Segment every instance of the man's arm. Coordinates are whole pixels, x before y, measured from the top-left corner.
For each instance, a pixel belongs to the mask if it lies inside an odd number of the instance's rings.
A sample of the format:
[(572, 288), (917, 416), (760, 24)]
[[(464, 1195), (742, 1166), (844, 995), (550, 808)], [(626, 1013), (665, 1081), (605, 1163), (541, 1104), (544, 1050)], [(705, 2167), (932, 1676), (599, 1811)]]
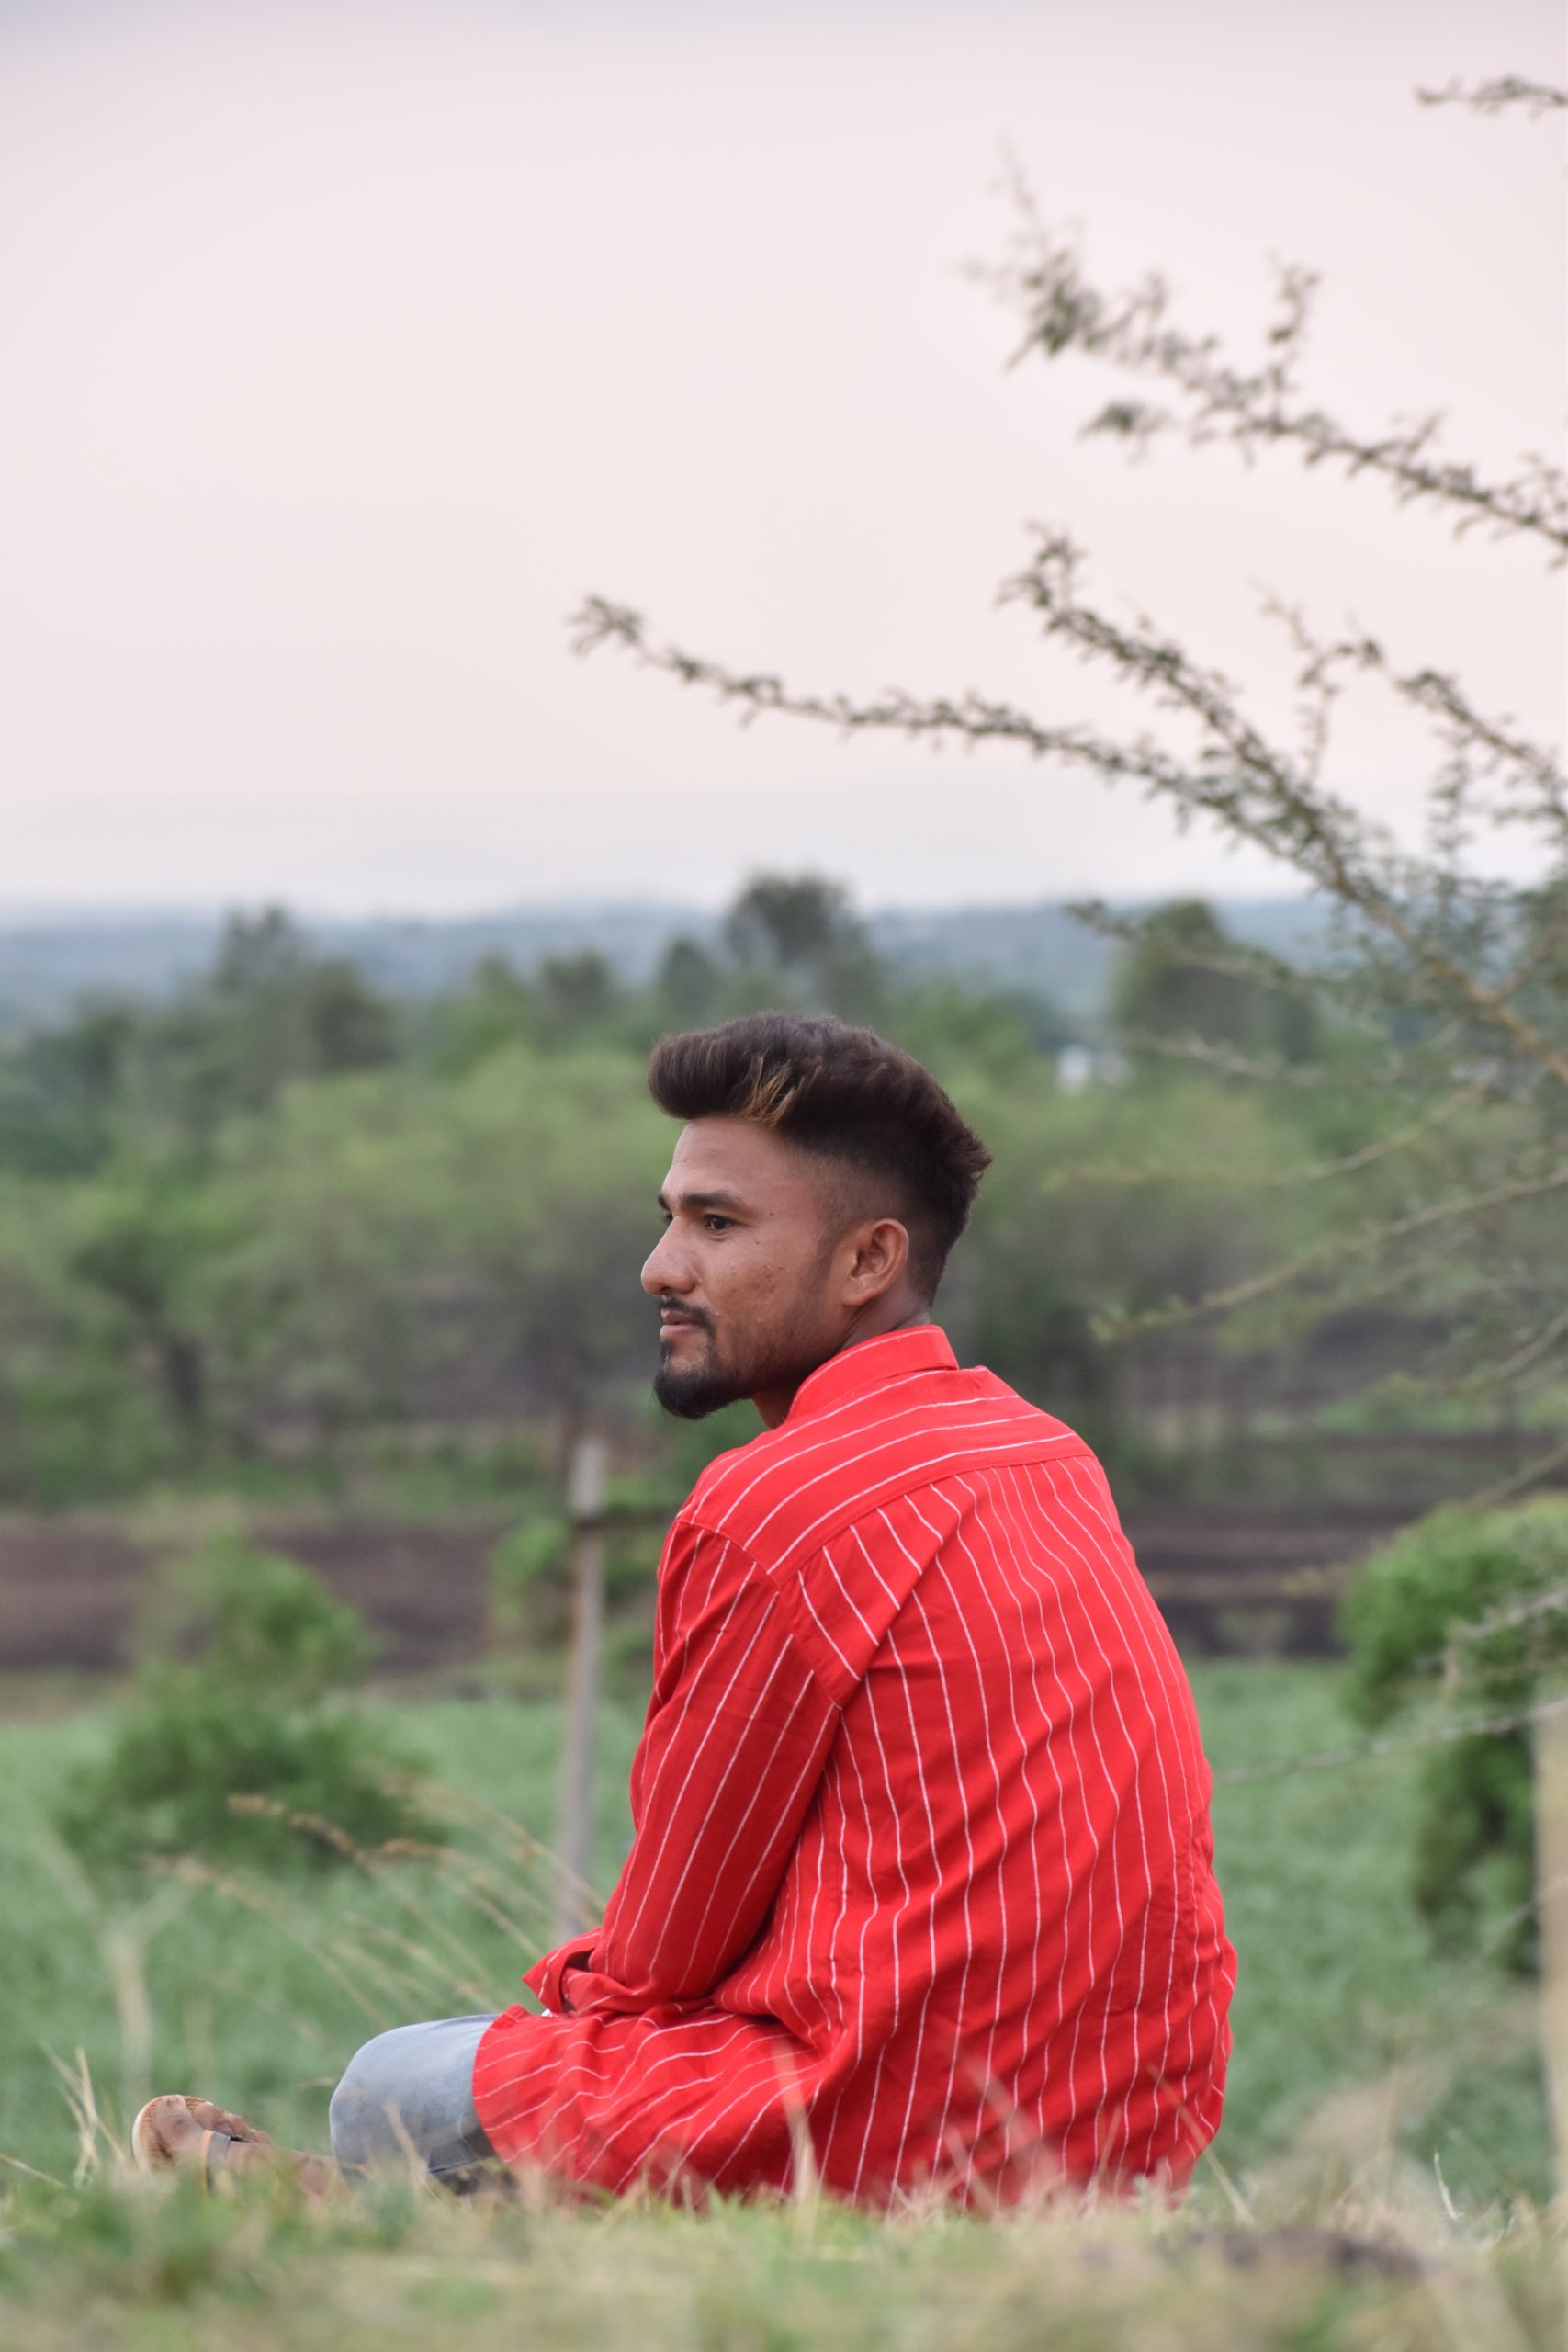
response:
[(720, 1535), (677, 1521), (661, 1566), (660, 1661), (653, 1699), (632, 1774), (635, 1841), (600, 1928), (546, 1957), (525, 1980), (549, 2007), (604, 2013), (637, 2012), (664, 2002), (698, 2000), (727, 1973), (757, 1934), (775, 1894), (819, 1777), (840, 1713), (798, 1645), (773, 1582), (739, 1547)]

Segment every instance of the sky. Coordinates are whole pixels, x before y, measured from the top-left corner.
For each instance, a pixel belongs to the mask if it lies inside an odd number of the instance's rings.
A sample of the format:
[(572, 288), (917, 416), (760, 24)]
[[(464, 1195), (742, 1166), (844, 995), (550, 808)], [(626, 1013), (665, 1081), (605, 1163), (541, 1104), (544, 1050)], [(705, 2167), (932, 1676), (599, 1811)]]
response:
[[(1090, 551), (1090, 585), (1117, 614), (1148, 610), (1285, 724), (1289, 675), (1259, 598), (1283, 592), (1329, 630), (1355, 617), (1405, 660), (1458, 668), (1480, 701), (1551, 736), (1563, 725), (1564, 594), (1527, 548), (1490, 544), (1288, 460), (1167, 448), (1137, 466), (1077, 429), (1112, 386), (1081, 364), (1010, 367), (1015, 323), (966, 266), (1002, 258), (1012, 229), (1008, 159), (1111, 284), (1162, 270), (1182, 318), (1256, 352), (1278, 259), (1324, 274), (1306, 380), (1315, 399), (1368, 427), (1443, 408), (1450, 448), (1495, 470), (1562, 443), (1568, 270), (1562, 120), (1419, 107), (1414, 88), (1503, 73), (1568, 76), (1558, 0), (573, 0), (0, 1), (0, 908), (209, 906), (281, 899), (319, 910), (447, 912), (574, 898), (720, 900), (757, 868), (818, 868), (874, 903), (1285, 889), (1291, 877), (1100, 784), (998, 754), (951, 758), (772, 721), (752, 729), (617, 656), (574, 657), (565, 621), (589, 592), (637, 605), (661, 638), (816, 689), (983, 691), (1130, 731), (1145, 715), (1047, 649), (995, 590), (1025, 557), (1027, 521), (1061, 523)], [(1333, 775), (1399, 831), (1431, 763), (1425, 743), (1368, 695), (1348, 707)]]

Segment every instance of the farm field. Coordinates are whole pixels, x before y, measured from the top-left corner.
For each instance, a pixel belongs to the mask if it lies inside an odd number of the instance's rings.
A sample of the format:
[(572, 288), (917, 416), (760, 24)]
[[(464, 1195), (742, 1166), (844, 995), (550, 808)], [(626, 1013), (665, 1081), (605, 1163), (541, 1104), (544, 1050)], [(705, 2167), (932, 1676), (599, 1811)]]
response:
[[(464, 2321), (463, 2341), (499, 2343), (532, 2314), (548, 2328), (529, 2341), (792, 2346), (852, 2333), (860, 2341), (1031, 2343), (1043, 2294), (1082, 2307), (1086, 2344), (1113, 2322), (1134, 2343), (1146, 2300), (1169, 2321), (1189, 2290), (1213, 2329), (1235, 2288), (1235, 2342), (1328, 2344), (1351, 2301), (1387, 2312), (1390, 2345), (1455, 2340), (1406, 2282), (1352, 2278), (1297, 2249), (1295, 2288), (1216, 2279), (1214, 2246), (1172, 2253), (1168, 2233), (1257, 2220), (1436, 2233), (1452, 2293), (1495, 2302), (1510, 2263), (1529, 2311), (1547, 2290), (1536, 2214), (1547, 2193), (1546, 2139), (1529, 1999), (1488, 1963), (1435, 1956), (1406, 1895), (1408, 1816), (1417, 1762), (1406, 1752), (1295, 1773), (1272, 1768), (1351, 1741), (1333, 1667), (1213, 1662), (1193, 1672), (1216, 1776), (1215, 1838), (1241, 1972), (1228, 2117), (1207, 2176), (1177, 2222), (1102, 2219), (1089, 2236), (1118, 2255), (1106, 2278), (1088, 2240), (1042, 2224), (967, 2222), (875, 2225), (837, 2212), (475, 2214), (407, 2197), (319, 2221), (254, 2196), (214, 2207), (129, 2195), (107, 2176), (71, 2188), (82, 2147), (74, 2108), (94, 2104), (102, 2157), (148, 2087), (198, 2087), (308, 2145), (322, 2145), (330, 2086), (357, 2040), (403, 2018), (502, 2004), (548, 1932), (549, 1871), (536, 1847), (553, 1823), (554, 1710), (542, 1704), (378, 1698), (442, 1783), (459, 1841), (448, 1860), (309, 1872), (291, 1882), (172, 1875), (104, 1896), (90, 1890), (49, 1838), (45, 1816), (62, 1775), (106, 1735), (102, 1702), (14, 1724), (0, 1734), (6, 1999), (0, 2010), (0, 2151), (13, 2162), (0, 2240), (0, 2287), (34, 2345), (86, 2341), (111, 2343), (194, 2345), (220, 2322), (226, 2344), (394, 2341)], [(626, 1834), (622, 1790), (639, 1713), (629, 1698), (605, 1711), (598, 1867), (608, 1877)], [(120, 2300), (160, 2307), (146, 2327), (102, 2315)], [(1480, 2263), (1464, 2247), (1503, 2231), (1503, 2250)]]

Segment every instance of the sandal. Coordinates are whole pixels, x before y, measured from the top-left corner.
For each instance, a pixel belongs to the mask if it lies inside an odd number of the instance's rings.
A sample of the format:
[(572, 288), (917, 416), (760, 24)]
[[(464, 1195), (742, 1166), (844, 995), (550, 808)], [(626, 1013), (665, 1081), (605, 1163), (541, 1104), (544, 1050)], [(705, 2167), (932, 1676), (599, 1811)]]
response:
[(137, 2168), (151, 2174), (199, 2165), (204, 2189), (210, 2192), (231, 2166), (231, 2150), (237, 2144), (271, 2147), (269, 2135), (210, 2101), (190, 2095), (170, 2094), (153, 2098), (140, 2109), (130, 2128), (130, 2147)]

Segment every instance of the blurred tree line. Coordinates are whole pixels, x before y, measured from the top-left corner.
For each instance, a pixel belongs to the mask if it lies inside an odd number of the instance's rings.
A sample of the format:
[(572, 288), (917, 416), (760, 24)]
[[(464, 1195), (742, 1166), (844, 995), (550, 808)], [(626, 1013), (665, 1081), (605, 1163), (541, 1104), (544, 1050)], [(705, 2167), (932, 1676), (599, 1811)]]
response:
[[(654, 1336), (637, 1281), (671, 1133), (645, 1093), (641, 1062), (657, 1035), (773, 1002), (800, 1003), (874, 1023), (931, 1064), (991, 1143), (997, 1159), (942, 1302), (957, 1345), (1088, 1431), (1125, 1466), (1147, 1441), (1151, 1397), (1254, 1407), (1282, 1366), (1263, 1307), (1201, 1339), (1111, 1345), (1108, 1324), (1227, 1283), (1333, 1231), (1338, 1196), (1286, 1181), (1306, 1159), (1375, 1144), (1382, 1117), (1375, 1088), (1317, 1084), (1261, 1093), (1226, 1074), (1225, 1055), (1259, 1052), (1355, 1071), (1377, 1047), (1233, 960), (1207, 907), (1176, 904), (1122, 951), (1106, 1035), (1085, 1046), (1046, 1004), (946, 978), (905, 976), (875, 954), (843, 890), (816, 876), (762, 876), (739, 895), (714, 949), (677, 937), (649, 986), (626, 986), (598, 955), (561, 956), (525, 975), (492, 957), (448, 997), (419, 1003), (380, 996), (349, 963), (313, 952), (283, 912), (234, 918), (210, 972), (168, 1005), (101, 1004), (9, 1045), (0, 1064), (0, 1500), (52, 1504), (129, 1494), (153, 1482), (245, 1474), (330, 1478), (371, 1451), (480, 1464), (590, 1410), (623, 1428), (635, 1454), (656, 1444), (645, 1403)], [(1159, 925), (1210, 958), (1171, 969)], [(1209, 1063), (1161, 1051), (1176, 1036), (1210, 1053)]]

